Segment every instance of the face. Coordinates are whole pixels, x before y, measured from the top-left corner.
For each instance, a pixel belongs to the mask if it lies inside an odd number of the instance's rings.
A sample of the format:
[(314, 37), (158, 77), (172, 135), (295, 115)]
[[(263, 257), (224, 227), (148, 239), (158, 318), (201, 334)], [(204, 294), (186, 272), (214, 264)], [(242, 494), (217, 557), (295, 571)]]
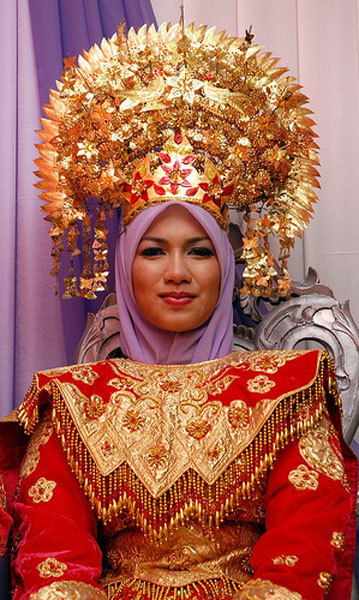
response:
[(132, 268), (132, 283), (134, 296), (142, 315), (153, 325), (160, 329), (173, 332), (181, 332), (193, 330), (205, 323), (212, 314), (218, 301), (221, 279), (220, 268), (214, 247), (207, 233), (198, 222), (184, 207), (173, 205), (164, 210), (151, 224), (138, 245)]

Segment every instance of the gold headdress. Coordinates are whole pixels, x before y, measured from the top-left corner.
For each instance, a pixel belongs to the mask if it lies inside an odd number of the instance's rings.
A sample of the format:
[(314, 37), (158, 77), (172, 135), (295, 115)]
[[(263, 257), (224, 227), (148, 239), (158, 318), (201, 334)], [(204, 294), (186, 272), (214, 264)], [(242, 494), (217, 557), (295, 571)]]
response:
[[(58, 91), (50, 91), (50, 100), (39, 136), (44, 143), (38, 145), (40, 157), (37, 161), (41, 197), (46, 203), (43, 209), (52, 225), (49, 233), (53, 241), (54, 275), (58, 274), (64, 235), (71, 255), (70, 272), (66, 282), (65, 298), (76, 295), (95, 298), (95, 292), (105, 289), (108, 271), (106, 233), (106, 215), (121, 206), (126, 224), (147, 206), (174, 199), (197, 204), (210, 212), (222, 227), (227, 227), (227, 205), (237, 206), (243, 213), (247, 226), (242, 257), (246, 262), (243, 291), (258, 295), (287, 294), (290, 282), (287, 270), (287, 261), (295, 234), (299, 236), (309, 220), (316, 197), (312, 187), (317, 187), (317, 149), (305, 97), (293, 79), (284, 75), (286, 69), (276, 67), (278, 61), (251, 44), (251, 36), (241, 39), (230, 37), (224, 32), (216, 34), (214, 28), (163, 24), (158, 29), (142, 27), (137, 34), (131, 29), (126, 37), (123, 25), (114, 36), (80, 55), (77, 68), (74, 58), (66, 59), (61, 82), (57, 83)], [(280, 245), (280, 272), (276, 272), (269, 246), (269, 234), (277, 235)], [(73, 256), (83, 255), (83, 269), (78, 282), (73, 270)], [(82, 240), (81, 250), (77, 244), (80, 236)]]

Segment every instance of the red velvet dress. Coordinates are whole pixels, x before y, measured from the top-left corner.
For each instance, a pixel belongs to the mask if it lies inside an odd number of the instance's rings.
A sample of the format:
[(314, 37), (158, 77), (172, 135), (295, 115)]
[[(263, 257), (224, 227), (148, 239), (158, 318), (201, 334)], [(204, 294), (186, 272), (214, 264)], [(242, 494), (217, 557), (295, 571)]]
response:
[[(122, 359), (39, 372), (15, 417), (27, 434), (32, 432), (21, 467), (17, 488), (7, 491), (14, 523), (12, 573), (15, 600), (95, 600), (99, 599), (178, 600), (232, 600), (320, 600), (326, 596), (338, 600), (349, 600), (354, 546), (354, 516), (356, 467), (340, 433), (340, 417), (330, 360), (324, 352), (236, 352), (224, 358), (195, 365), (169, 366), (145, 365)], [(25, 446), (23, 437), (10, 432), (17, 456)], [(5, 470), (6, 455), (2, 462), (6, 480), (10, 482), (12, 469)], [(10, 424), (5, 423), (2, 439), (5, 446)]]

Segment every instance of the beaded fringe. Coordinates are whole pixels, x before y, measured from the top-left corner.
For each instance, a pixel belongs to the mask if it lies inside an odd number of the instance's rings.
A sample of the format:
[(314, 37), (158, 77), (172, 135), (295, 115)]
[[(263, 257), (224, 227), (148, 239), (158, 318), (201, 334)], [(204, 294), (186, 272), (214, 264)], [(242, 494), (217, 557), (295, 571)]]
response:
[[(106, 524), (122, 513), (130, 514), (134, 522), (154, 543), (167, 537), (170, 531), (194, 517), (208, 527), (219, 527), (223, 520), (234, 513), (244, 499), (250, 498), (255, 487), (261, 483), (274, 462), (279, 451), (291, 441), (316, 427), (326, 406), (325, 396), (328, 392), (340, 406), (340, 401), (336, 392), (335, 382), (330, 373), (334, 365), (327, 355), (321, 359), (318, 375), (313, 384), (306, 389), (282, 399), (256, 436), (237, 458), (231, 463), (212, 485), (208, 485), (196, 471), (189, 469), (164, 493), (158, 499), (152, 496), (128, 465), (124, 463), (107, 476), (102, 476), (81, 438), (55, 382), (50, 382), (46, 389), (52, 399), (52, 418), (69, 463), (90, 501), (99, 518)], [(20, 407), (18, 418), (27, 432), (32, 431), (38, 420), (38, 400), (39, 392), (35, 384), (28, 395), (28, 404)]]
[(196, 582), (180, 587), (173, 588), (152, 583), (136, 579), (132, 579), (118, 583), (114, 583), (107, 586), (107, 594), (109, 600), (212, 600), (232, 600), (234, 595), (244, 586), (242, 585), (223, 577), (221, 578)]

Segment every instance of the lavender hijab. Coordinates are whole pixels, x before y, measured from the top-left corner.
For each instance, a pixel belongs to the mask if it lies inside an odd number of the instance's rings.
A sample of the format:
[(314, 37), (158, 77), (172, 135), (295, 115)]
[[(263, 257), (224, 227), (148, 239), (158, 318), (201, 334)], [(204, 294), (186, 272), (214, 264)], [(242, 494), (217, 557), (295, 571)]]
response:
[[(232, 351), (233, 337), (233, 322), (232, 299), (234, 280), (234, 261), (233, 252), (225, 231), (219, 227), (214, 218), (203, 208), (181, 202), (174, 201), (150, 207), (140, 213), (119, 236), (116, 249), (115, 266), (117, 299), (120, 319), (120, 340), (122, 352), (133, 360), (150, 364), (186, 364), (200, 362), (225, 356)], [(221, 288), (218, 302), (210, 319), (200, 327), (191, 331), (178, 333), (165, 331), (155, 327), (144, 318), (138, 307), (133, 294), (131, 277), (132, 265), (139, 242), (155, 218), (174, 203), (184, 206), (206, 231), (215, 248), (221, 271)]]

